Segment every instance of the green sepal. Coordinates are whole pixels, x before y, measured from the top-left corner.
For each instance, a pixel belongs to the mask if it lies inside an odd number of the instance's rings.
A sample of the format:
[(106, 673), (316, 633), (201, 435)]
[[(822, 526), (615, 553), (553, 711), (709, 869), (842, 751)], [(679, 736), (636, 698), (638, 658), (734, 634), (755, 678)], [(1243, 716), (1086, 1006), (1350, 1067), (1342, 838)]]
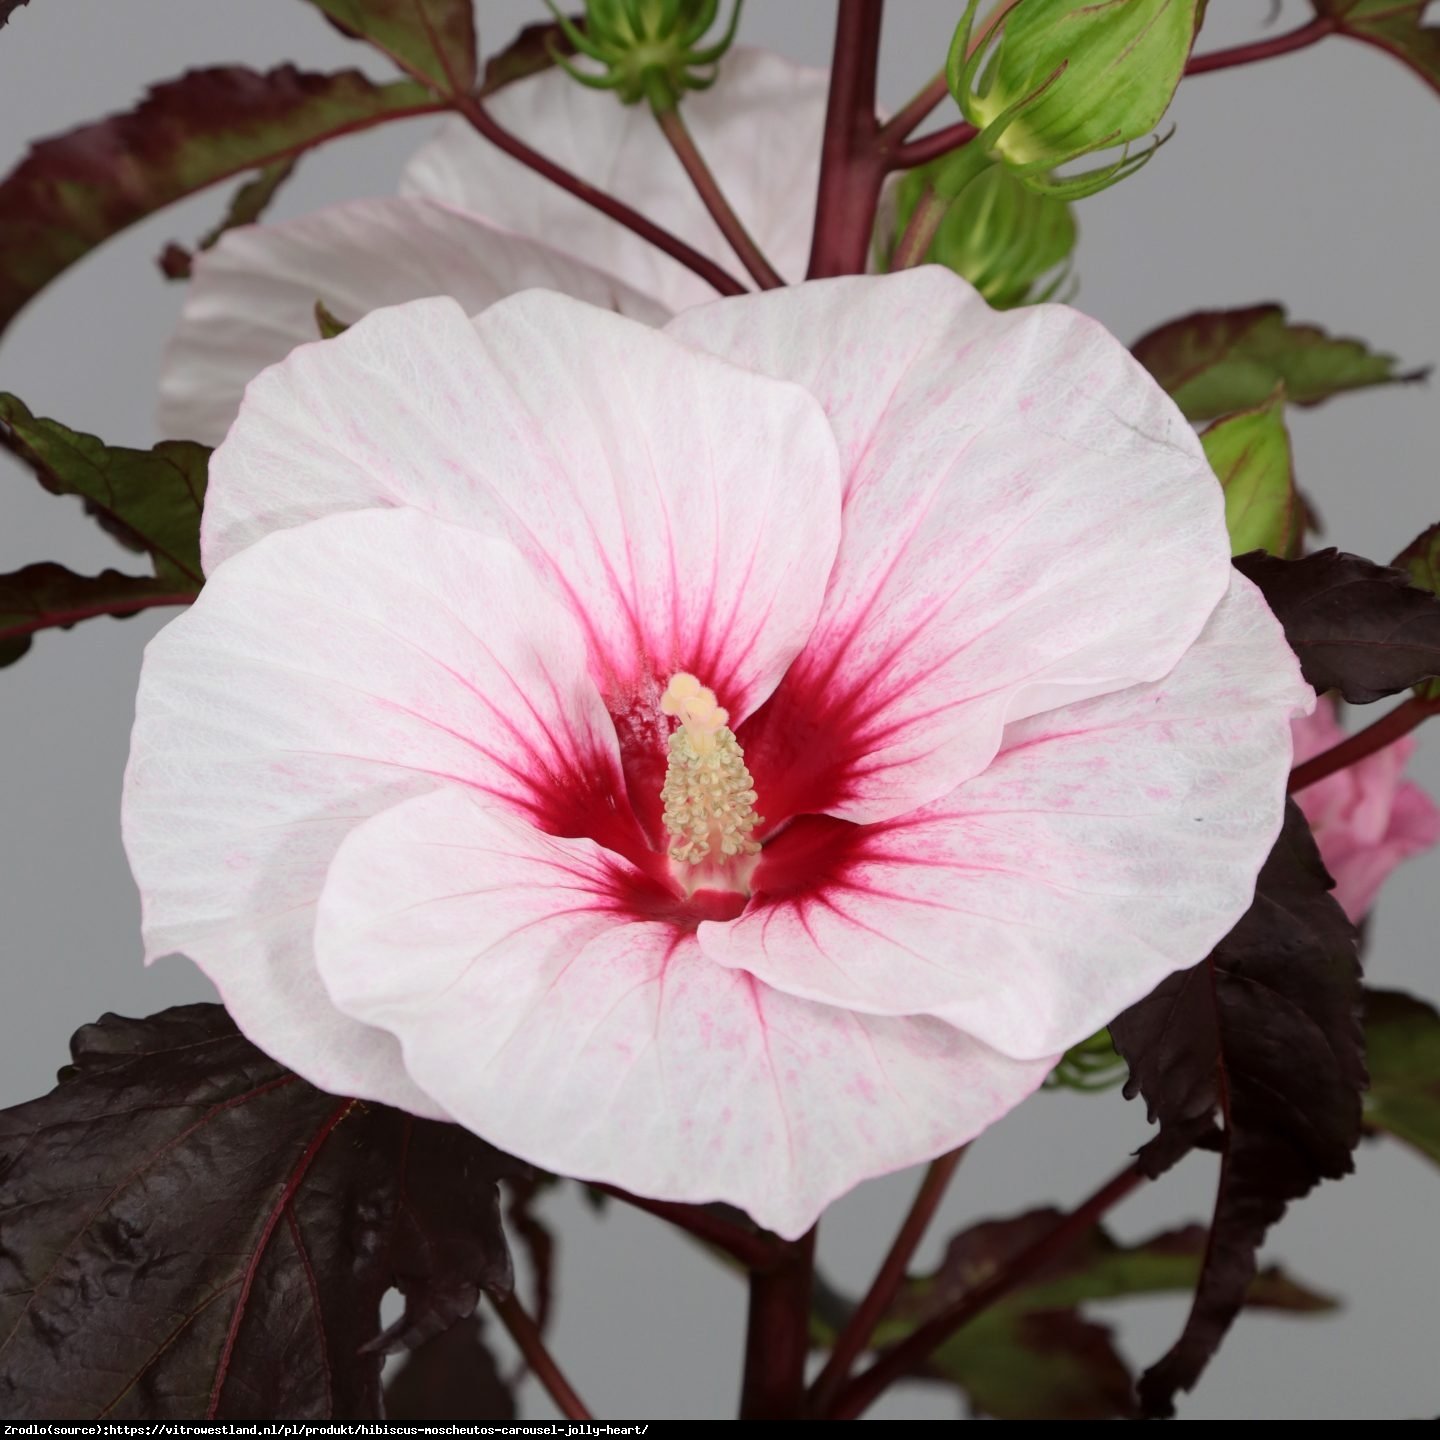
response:
[(716, 67), (734, 41), (744, 0), (735, 0), (729, 22), (719, 39), (707, 45), (701, 43), (719, 16), (720, 0), (587, 0), (583, 28), (561, 12), (555, 0), (546, 0), (562, 39), (574, 52), (602, 68), (595, 72), (566, 59), (555, 45), (551, 59), (586, 87), (611, 91), (627, 106), (644, 102), (658, 115), (674, 109), (687, 91), (709, 89), (716, 77)]
[[(1068, 276), (1068, 262), (1076, 242), (1076, 225), (1069, 205), (1025, 187), (1002, 165), (989, 165), (965, 188), (962, 196), (950, 205), (925, 259), (948, 267), (974, 285), (991, 305), (1003, 309), (1053, 295)], [(942, 194), (942, 170), (954, 161), (948, 156), (907, 172), (897, 186), (892, 240), (886, 247), (885, 262), (928, 186)]]
[[(1152, 134), (1165, 113), (1184, 70), (1203, 9), (1203, 0), (1138, 0), (1097, 5), (1088, 0), (1029, 0), (1009, 11), (985, 42), (971, 50), (970, 44), (977, 4), (970, 0), (950, 48), (946, 71), (949, 88), (967, 119), (981, 130), (981, 143), (1032, 186), (1061, 199), (1079, 199), (1127, 178), (1147, 162), (1164, 141), (1156, 137), (1136, 155), (1128, 147)], [(1074, 176), (1054, 175), (1055, 170), (1090, 154), (1119, 146), (1121, 158)]]

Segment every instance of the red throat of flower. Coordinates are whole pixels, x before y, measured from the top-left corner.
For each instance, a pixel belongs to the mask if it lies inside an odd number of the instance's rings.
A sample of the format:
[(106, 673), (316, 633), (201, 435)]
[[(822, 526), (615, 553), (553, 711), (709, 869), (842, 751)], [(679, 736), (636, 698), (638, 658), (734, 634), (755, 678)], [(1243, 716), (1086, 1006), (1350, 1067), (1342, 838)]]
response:
[(661, 698), (661, 710), (680, 721), (669, 741), (666, 778), (661, 792), (664, 824), (670, 836), (669, 854), (673, 876), (689, 895), (700, 889), (730, 890), (746, 895), (761, 845), (751, 835), (763, 821), (754, 808), (757, 797), (741, 748), (713, 691), (689, 673), (674, 674)]

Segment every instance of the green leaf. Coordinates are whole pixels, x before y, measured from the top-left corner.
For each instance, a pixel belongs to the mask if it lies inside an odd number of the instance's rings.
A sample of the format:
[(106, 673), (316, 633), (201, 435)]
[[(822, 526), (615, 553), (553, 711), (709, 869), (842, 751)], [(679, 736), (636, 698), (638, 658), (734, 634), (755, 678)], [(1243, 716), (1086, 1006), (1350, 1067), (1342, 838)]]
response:
[(1399, 373), (1395, 357), (1370, 350), (1361, 340), (1331, 337), (1318, 327), (1290, 323), (1282, 306), (1270, 304), (1232, 310), (1196, 312), (1155, 329), (1136, 343), (1132, 351), (1192, 421), (1206, 420), (1262, 404), (1281, 383), (1290, 402), (1309, 407), (1347, 390), (1424, 379), (1428, 369)]
[(55, 494), (80, 496), (104, 526), (126, 543), (151, 554), (157, 578), (197, 592), (204, 581), (199, 548), (199, 528), (210, 448), (190, 441), (165, 441), (150, 451), (108, 446), (96, 437), (71, 430), (56, 421), (34, 417), (16, 396), (0, 393), (0, 441), (31, 466), (40, 482)]
[(1294, 486), (1290, 442), (1284, 418), (1285, 391), (1279, 386), (1264, 404), (1217, 421), (1200, 436), (1205, 453), (1224, 491), (1226, 520), (1233, 556), (1261, 549), (1276, 555), (1292, 558), (1298, 552), (1303, 530), (1303, 512)]
[(1440, 1165), (1440, 1012), (1424, 1001), (1401, 992), (1367, 989), (1365, 993), (1365, 1024), (1371, 1085), (1365, 1099), (1364, 1118), (1368, 1127), (1392, 1134)]
[(476, 78), (476, 39), (472, 0), (309, 0), (344, 33), (354, 38), (363, 39), (390, 57), (398, 67), (443, 95), (453, 96), (471, 91)]
[(152, 89), (137, 108), (38, 143), (0, 185), (0, 329), (49, 282), (109, 237), (160, 208), (219, 181), (269, 165), (339, 136), (393, 119), (445, 109), (423, 86), (409, 80), (378, 86), (354, 70), (325, 76), (284, 66), (263, 74), (237, 66), (197, 70)]
[[(1428, 528), (1400, 553), (1391, 564), (1406, 573), (1413, 585), (1434, 595), (1440, 595), (1440, 522)], [(1426, 700), (1440, 699), (1440, 680), (1427, 680), (1415, 686), (1415, 693)]]
[(43, 629), (66, 629), (83, 620), (103, 614), (122, 618), (156, 606), (188, 604), (193, 592), (152, 577), (128, 575), (108, 569), (95, 576), (82, 576), (57, 564), (43, 561), (0, 576), (0, 668), (15, 662), (29, 649), (33, 634)]
[(1440, 25), (1425, 25), (1424, 18), (1429, 0), (1313, 0), (1317, 13), (1335, 20), (1339, 33), (1380, 48), (1403, 62), (1436, 91), (1440, 93)]
[[(1035, 1279), (974, 1319), (937, 1350), (921, 1378), (952, 1384), (964, 1394), (973, 1413), (1012, 1419), (1095, 1419), (1134, 1415), (1135, 1402), (1129, 1369), (1112, 1344), (1109, 1331), (1078, 1307), (1142, 1295), (1188, 1293), (1198, 1282), (1208, 1235), (1203, 1226), (1193, 1225), (1125, 1247), (1098, 1225)], [(975, 1226), (952, 1239), (940, 1267), (933, 1274), (909, 1279), (876, 1334), (877, 1345), (892, 1345), (959, 1299), (1059, 1223), (1061, 1212), (1047, 1208)], [(1255, 1276), (1245, 1302), (1250, 1307), (1312, 1313), (1333, 1309), (1335, 1301), (1300, 1284), (1274, 1266)], [(817, 1344), (829, 1344), (853, 1307), (822, 1282), (817, 1287), (811, 1334)]]

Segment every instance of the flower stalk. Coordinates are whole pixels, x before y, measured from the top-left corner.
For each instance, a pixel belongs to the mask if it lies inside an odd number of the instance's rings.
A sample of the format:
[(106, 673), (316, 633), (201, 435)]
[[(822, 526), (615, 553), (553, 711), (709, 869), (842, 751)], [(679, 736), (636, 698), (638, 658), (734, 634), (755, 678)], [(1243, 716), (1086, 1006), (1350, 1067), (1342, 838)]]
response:
[(751, 1273), (745, 1360), (739, 1419), (745, 1420), (792, 1420), (800, 1417), (804, 1407), (804, 1374), (809, 1345), (809, 1325), (816, 1231), (812, 1229), (791, 1245), (778, 1265), (767, 1271)]
[(1294, 768), (1289, 777), (1287, 793), (1295, 794), (1389, 746), (1409, 733), (1431, 716), (1440, 713), (1440, 701), (1413, 696), (1371, 724), (1338, 744)]
[(577, 176), (533, 149), (495, 120), (478, 97), (466, 95), (456, 99), (456, 109), (481, 135), (511, 157), (630, 230), (704, 279), (721, 295), (731, 296), (746, 293), (746, 287), (715, 262), (620, 200)]
[(689, 177), (695, 189), (717, 226), (759, 287), (763, 289), (779, 288), (786, 283), (769, 262), (734, 211), (702, 155), (682, 117), (678, 104), (667, 108), (655, 107), (654, 111), (658, 125)]

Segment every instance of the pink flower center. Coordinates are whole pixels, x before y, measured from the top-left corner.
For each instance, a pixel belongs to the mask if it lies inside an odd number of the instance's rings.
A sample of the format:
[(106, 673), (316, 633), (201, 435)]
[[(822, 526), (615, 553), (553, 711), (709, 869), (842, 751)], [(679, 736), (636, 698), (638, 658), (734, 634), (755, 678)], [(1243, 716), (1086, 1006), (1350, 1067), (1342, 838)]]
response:
[(728, 725), (728, 712), (717, 703), (716, 695), (693, 675), (683, 672), (673, 675), (661, 699), (661, 709), (680, 723), (669, 739), (667, 770), (661, 794), (664, 826), (670, 836), (669, 854), (673, 876), (688, 895), (705, 888), (747, 893), (760, 846), (751, 834), (763, 821), (754, 808), (757, 797), (741, 746)]

